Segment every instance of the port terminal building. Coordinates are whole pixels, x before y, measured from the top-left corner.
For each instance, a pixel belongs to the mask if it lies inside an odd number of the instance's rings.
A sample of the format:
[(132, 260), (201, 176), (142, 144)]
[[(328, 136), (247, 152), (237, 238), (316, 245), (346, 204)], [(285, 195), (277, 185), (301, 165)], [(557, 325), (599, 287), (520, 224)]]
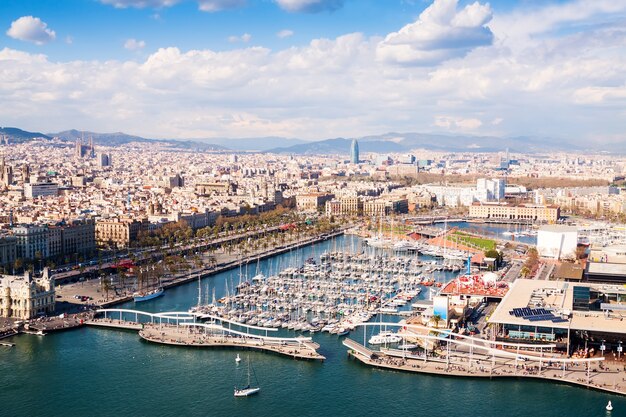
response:
[(622, 285), (594, 283), (579, 283), (555, 281), (519, 279), (512, 283), (502, 301), (490, 316), (488, 322), (497, 340), (502, 341), (529, 343), (555, 343), (557, 348), (570, 354), (577, 351), (594, 352), (604, 351), (607, 356), (611, 352), (621, 356), (622, 342), (626, 342), (626, 287)]

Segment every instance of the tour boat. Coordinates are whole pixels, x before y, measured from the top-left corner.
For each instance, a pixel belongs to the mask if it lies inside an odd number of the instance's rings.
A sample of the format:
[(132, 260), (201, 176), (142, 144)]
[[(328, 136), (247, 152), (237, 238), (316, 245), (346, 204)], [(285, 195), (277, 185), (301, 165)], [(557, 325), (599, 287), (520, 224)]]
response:
[(141, 302), (150, 300), (161, 296), (165, 293), (163, 287), (160, 287), (147, 293), (135, 293), (133, 294), (133, 298), (135, 302)]
[(402, 341), (402, 337), (392, 332), (383, 332), (373, 336), (369, 339), (368, 343), (371, 344), (376, 345), (392, 343), (398, 343)]
[[(241, 388), (234, 387), (234, 397), (247, 397), (256, 394), (260, 391), (260, 387), (252, 387), (251, 382), (251, 367), (249, 357), (248, 358), (247, 379), (247, 383), (245, 387)], [(258, 381), (256, 381), (256, 375), (255, 377), (255, 381), (258, 385)]]
[(607, 412), (608, 411), (612, 411), (613, 409), (613, 407), (611, 401), (609, 401), (606, 407)]

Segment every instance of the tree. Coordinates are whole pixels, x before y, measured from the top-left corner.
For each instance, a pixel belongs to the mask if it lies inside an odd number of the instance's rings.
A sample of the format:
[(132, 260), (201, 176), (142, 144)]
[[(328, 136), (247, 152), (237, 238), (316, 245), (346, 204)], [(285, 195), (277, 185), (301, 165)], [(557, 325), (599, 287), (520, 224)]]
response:
[(106, 301), (108, 301), (108, 294), (111, 289), (110, 280), (108, 277), (103, 277), (102, 276), (101, 281), (102, 288), (106, 295)]
[(484, 252), (485, 257), (490, 258), (496, 259), (495, 264), (496, 268), (497, 267), (501, 264), (503, 257), (502, 253), (497, 251), (496, 249), (490, 249)]
[(24, 260), (21, 258), (17, 258), (14, 262), (14, 266), (13, 264), (14, 269), (14, 273), (19, 273), (19, 271), (23, 268), (24, 264)]
[(432, 321), (434, 324), (437, 329), (439, 326), (439, 324), (442, 320), (442, 318), (440, 314), (434, 314), (432, 317)]

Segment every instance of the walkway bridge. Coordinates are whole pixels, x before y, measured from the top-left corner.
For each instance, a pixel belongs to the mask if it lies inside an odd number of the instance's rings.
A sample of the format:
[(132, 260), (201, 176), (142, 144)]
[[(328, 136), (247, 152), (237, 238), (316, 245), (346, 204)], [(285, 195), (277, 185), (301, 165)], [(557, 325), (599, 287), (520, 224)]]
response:
[[(279, 337), (269, 336), (269, 332), (275, 332), (279, 329), (254, 326), (243, 324), (217, 316), (188, 312), (164, 312), (156, 313), (127, 309), (101, 309), (95, 311), (95, 317), (85, 323), (91, 326), (104, 327), (139, 331), (139, 335), (145, 340), (156, 343), (183, 346), (208, 347), (228, 347), (245, 348), (269, 351), (296, 358), (321, 360), (326, 359), (316, 351), (320, 346), (309, 337)], [(196, 322), (197, 318), (210, 319), (209, 323)]]

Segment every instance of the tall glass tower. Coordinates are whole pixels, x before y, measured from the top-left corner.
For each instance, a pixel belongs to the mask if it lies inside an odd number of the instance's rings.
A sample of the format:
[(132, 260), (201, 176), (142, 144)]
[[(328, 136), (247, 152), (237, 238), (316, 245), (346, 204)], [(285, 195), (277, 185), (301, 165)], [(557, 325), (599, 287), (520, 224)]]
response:
[(359, 148), (358, 143), (356, 139), (353, 139), (352, 144), (351, 142), (350, 158), (350, 162), (354, 164), (358, 164), (359, 162)]

